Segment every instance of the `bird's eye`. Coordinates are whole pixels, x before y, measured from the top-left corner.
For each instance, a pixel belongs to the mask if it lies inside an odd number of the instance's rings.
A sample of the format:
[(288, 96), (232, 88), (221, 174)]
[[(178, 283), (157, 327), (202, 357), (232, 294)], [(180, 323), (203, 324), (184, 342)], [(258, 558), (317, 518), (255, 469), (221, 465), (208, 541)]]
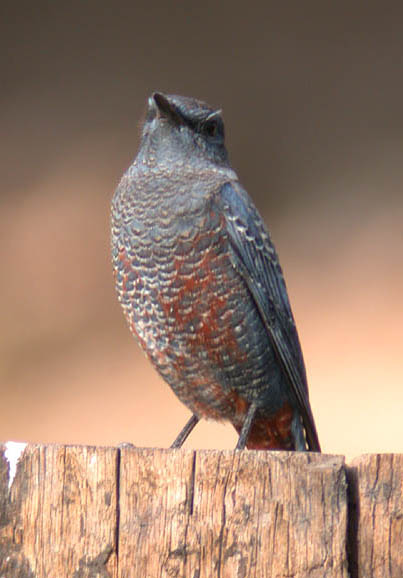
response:
[(205, 122), (204, 122), (202, 127), (203, 133), (207, 136), (212, 138), (217, 136), (219, 131), (219, 126), (217, 121), (215, 120), (210, 120)]

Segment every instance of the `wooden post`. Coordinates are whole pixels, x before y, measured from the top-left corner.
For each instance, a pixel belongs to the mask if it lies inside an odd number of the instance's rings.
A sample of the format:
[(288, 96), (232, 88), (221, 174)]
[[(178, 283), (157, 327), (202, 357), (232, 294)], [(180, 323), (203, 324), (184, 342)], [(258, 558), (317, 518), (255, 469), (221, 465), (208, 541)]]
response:
[(8, 463), (0, 446), (0, 578), (138, 578), (170, 577), (208, 578), (212, 577), (335, 578), (401, 578), (403, 574), (403, 517), (402, 488), (403, 456), (363, 456), (347, 468), (342, 457), (302, 453), (239, 451), (206, 451), (56, 446), (28, 446), (21, 458), (10, 491), (8, 485)]
[(8, 466), (3, 454), (0, 460), (0, 503), (2, 507), (0, 514), (0, 578), (11, 578), (67, 578), (102, 577), (117, 576), (117, 473), (118, 449), (108, 448), (53, 446), (33, 446), (27, 447), (18, 465), (17, 472), (8, 497)]
[(355, 493), (354, 501), (356, 510), (355, 515), (355, 551), (353, 555), (357, 578), (403, 578), (403, 454), (395, 455), (391, 454), (377, 455), (363, 455), (354, 460), (350, 469), (350, 477)]

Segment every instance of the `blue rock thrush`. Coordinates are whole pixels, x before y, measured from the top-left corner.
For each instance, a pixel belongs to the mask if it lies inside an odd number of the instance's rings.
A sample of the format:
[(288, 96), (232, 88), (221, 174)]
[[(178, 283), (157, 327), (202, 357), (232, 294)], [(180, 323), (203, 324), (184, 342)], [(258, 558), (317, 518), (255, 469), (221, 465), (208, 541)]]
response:
[(171, 447), (180, 447), (200, 418), (228, 420), (240, 434), (237, 448), (321, 451), (310, 406), (304, 362), (283, 276), (273, 244), (262, 219), (229, 163), (224, 141), (224, 130), (221, 112), (196, 99), (155, 93), (149, 99), (140, 148), (136, 159), (124, 175), (115, 193), (112, 206), (112, 253), (118, 297), (131, 330), (152, 363), (193, 415)]

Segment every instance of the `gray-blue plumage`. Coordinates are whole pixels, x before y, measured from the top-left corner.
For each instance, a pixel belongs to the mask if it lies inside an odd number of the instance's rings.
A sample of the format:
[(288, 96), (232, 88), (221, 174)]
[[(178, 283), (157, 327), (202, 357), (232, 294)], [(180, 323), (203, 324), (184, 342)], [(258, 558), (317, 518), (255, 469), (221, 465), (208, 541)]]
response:
[(197, 100), (155, 93), (150, 99), (139, 152), (134, 163), (125, 174), (115, 194), (112, 206), (112, 252), (118, 295), (131, 330), (152, 362), (180, 399), (194, 414), (190, 425), (177, 441), (178, 447), (200, 417), (229, 420), (241, 435), (238, 447), (321, 451), (309, 402), (304, 363), (281, 269), (268, 232), (252, 201), (240, 184), (230, 165), (224, 143), (224, 127), (220, 112)]

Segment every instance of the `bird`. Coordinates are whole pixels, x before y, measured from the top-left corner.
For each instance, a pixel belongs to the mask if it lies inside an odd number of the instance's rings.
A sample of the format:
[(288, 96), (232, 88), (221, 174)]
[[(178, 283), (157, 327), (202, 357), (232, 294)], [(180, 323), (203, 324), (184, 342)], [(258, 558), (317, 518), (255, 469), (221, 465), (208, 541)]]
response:
[(194, 98), (155, 92), (148, 99), (138, 154), (121, 179), (113, 197), (111, 212), (111, 242), (113, 269), (118, 298), (130, 329), (148, 358), (179, 399), (191, 412), (191, 416), (170, 447), (179, 449), (201, 418), (232, 423), (239, 436), (235, 449), (306, 451), (322, 451), (310, 404), (305, 365), (281, 267), (267, 227), (230, 163), (225, 143), (222, 111)]

